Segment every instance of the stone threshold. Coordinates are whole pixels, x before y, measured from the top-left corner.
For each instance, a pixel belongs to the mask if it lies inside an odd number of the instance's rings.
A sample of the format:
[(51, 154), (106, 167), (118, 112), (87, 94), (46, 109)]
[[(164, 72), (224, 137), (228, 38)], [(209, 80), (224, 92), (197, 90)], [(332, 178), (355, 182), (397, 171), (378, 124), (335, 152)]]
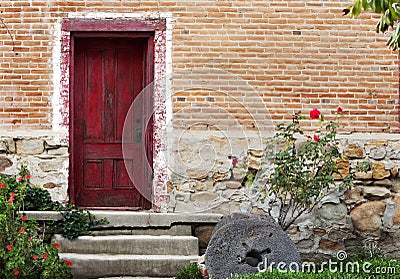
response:
[[(174, 225), (210, 224), (217, 224), (223, 216), (222, 214), (208, 213), (164, 213), (144, 212), (126, 211), (90, 210), (90, 213), (95, 215), (96, 219), (107, 218), (109, 224), (100, 226), (105, 228), (109, 227), (140, 228), (163, 227), (170, 227)], [(42, 221), (52, 221), (60, 219), (62, 216), (60, 212), (54, 211), (25, 211), (26, 217)]]

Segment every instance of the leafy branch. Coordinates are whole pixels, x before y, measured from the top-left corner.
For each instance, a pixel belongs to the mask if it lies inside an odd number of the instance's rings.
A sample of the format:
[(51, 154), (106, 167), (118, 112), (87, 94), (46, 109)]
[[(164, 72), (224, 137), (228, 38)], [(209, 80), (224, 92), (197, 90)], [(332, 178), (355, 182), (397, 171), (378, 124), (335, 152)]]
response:
[[(363, 9), (366, 12), (371, 10), (372, 12), (378, 14), (382, 14), (376, 26), (376, 32), (379, 33), (379, 32), (384, 33), (388, 31), (391, 27), (393, 29), (393, 33), (387, 42), (388, 47), (395, 51), (399, 51), (400, 31), (400, 25), (396, 23), (400, 17), (400, 1), (396, 0), (355, 0), (353, 5), (343, 10), (344, 15), (350, 15), (350, 17), (355, 17), (359, 16)], [(396, 28), (394, 26), (397, 24)]]

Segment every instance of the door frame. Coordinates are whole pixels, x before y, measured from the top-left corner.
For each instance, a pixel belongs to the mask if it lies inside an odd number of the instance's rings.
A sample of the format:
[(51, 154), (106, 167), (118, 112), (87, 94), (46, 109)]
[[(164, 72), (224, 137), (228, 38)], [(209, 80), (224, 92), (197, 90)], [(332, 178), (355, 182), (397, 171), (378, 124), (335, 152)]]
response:
[[(63, 63), (61, 67), (62, 74), (62, 78), (68, 78), (67, 88), (66, 83), (62, 84), (61, 98), (65, 100), (65, 92), (67, 89), (68, 97), (67, 119), (63, 118), (63, 122), (67, 124), (69, 131), (69, 189), (68, 193), (71, 204), (75, 202), (74, 169), (75, 171), (74, 160), (75, 153), (74, 146), (74, 137), (73, 133), (74, 129), (74, 111), (73, 96), (74, 92), (73, 88), (74, 84), (74, 39), (80, 37), (114, 37), (133, 38), (144, 37), (148, 39), (148, 48), (146, 54), (146, 67), (145, 71), (146, 75), (146, 85), (150, 84), (154, 79), (163, 77), (159, 72), (155, 71), (155, 58), (157, 55), (154, 42), (157, 35), (160, 31), (165, 33), (166, 26), (165, 21), (159, 19), (151, 20), (125, 19), (108, 20), (90, 19), (64, 19), (62, 23), (62, 31), (67, 32), (67, 36), (63, 36), (62, 41)], [(152, 183), (153, 192), (151, 204), (155, 210), (159, 210), (159, 204), (160, 196), (156, 193), (154, 188), (166, 179), (166, 175), (162, 174), (157, 176), (163, 179)], [(154, 141), (152, 150), (153, 166), (158, 154), (161, 151), (154, 147)], [(162, 140), (156, 135), (161, 133), (161, 131), (153, 130), (153, 136), (155, 143)], [(157, 114), (157, 107), (152, 111)], [(65, 50), (69, 51), (65, 57)], [(162, 92), (155, 92), (156, 96)], [(153, 101), (158, 97), (154, 96)], [(158, 111), (158, 113), (163, 113), (163, 111)]]

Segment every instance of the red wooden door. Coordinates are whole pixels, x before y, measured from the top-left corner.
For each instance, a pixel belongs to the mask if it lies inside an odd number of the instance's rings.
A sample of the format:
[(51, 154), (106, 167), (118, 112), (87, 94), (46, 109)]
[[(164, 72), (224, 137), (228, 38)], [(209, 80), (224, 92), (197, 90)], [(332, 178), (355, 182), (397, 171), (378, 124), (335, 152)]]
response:
[[(142, 120), (148, 104), (144, 104), (142, 109), (134, 112), (131, 120), (133, 129), (132, 133), (123, 133), (124, 122), (131, 104), (150, 79), (149, 62), (149, 38), (84, 38), (76, 37), (74, 41), (74, 54), (73, 111), (72, 115), (73, 137), (73, 160), (72, 164), (74, 201), (77, 206), (91, 208), (112, 208), (135, 209), (149, 208), (150, 204), (138, 190), (151, 185), (151, 175), (144, 172), (142, 165), (146, 163), (142, 150), (143, 146), (142, 135), (134, 132), (147, 131)], [(123, 157), (122, 148), (122, 141), (130, 146), (131, 153)], [(144, 185), (134, 185), (128, 174), (129, 171), (135, 182)]]

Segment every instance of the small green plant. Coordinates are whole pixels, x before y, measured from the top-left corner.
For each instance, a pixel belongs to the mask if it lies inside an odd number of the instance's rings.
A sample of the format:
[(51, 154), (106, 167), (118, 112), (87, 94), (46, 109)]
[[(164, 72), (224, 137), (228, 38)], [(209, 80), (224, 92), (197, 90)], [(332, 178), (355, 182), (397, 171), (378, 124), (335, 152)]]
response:
[(73, 240), (82, 235), (90, 235), (91, 233), (90, 229), (96, 226), (102, 225), (108, 223), (105, 218), (99, 220), (95, 220), (95, 216), (88, 211), (86, 211), (81, 209), (71, 208), (62, 211), (62, 219), (58, 220), (55, 224), (55, 229), (61, 232), (64, 237), (70, 240)]
[[(318, 109), (314, 108), (310, 113), (310, 120), (319, 120), (319, 130), (312, 135), (306, 135), (300, 122), (306, 118), (299, 113), (295, 114), (291, 122), (287, 124), (284, 123), (277, 126), (277, 132), (268, 144), (267, 153), (272, 170), (268, 176), (267, 184), (260, 189), (261, 193), (260, 200), (268, 199), (270, 204), (270, 211), (275, 206), (279, 207), (278, 223), (285, 230), (299, 217), (304, 213), (310, 211), (329, 193), (338, 186), (341, 189), (350, 186), (350, 177), (342, 177), (337, 167), (336, 161), (342, 158), (336, 143), (336, 136), (339, 125), (336, 121), (327, 121)], [(340, 185), (335, 185), (338, 178), (342, 179)], [(339, 106), (337, 114), (341, 114), (342, 110)]]
[(44, 234), (41, 227), (33, 220), (28, 219), (22, 212), (26, 190), (30, 177), (29, 171), (22, 165), (18, 175), (6, 175), (0, 174), (0, 278), (30, 278), (34, 279), (39, 278), (58, 278), (62, 279), (67, 278), (72, 278), (70, 266), (73, 264), (67, 261), (60, 261), (58, 254), (59, 243), (54, 244), (46, 243), (44, 239)]
[(191, 263), (181, 269), (178, 273), (176, 277), (176, 279), (203, 279), (203, 277), (197, 264), (198, 263)]
[(26, 187), (25, 191), (24, 206), (24, 210), (28, 211), (29, 210), (56, 210), (61, 208), (61, 204), (56, 202), (53, 202), (51, 198), (50, 193), (45, 189), (35, 186), (28, 184)]
[(360, 244), (351, 249), (350, 253), (349, 254), (349, 260), (368, 260), (372, 259), (377, 260), (390, 260), (390, 257), (386, 256), (383, 251), (379, 248), (377, 243), (374, 241), (365, 241), (362, 246), (361, 244)]

